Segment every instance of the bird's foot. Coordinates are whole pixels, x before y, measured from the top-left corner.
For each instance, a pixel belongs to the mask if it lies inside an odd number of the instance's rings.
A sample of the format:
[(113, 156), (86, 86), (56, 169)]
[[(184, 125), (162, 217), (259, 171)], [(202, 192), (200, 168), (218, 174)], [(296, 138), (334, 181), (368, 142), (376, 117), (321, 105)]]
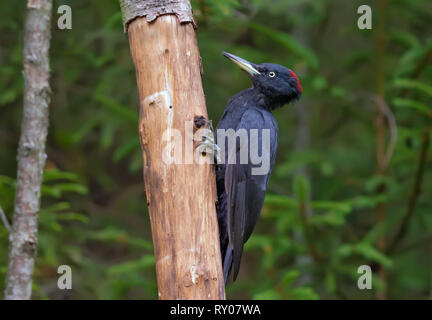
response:
[(209, 155), (215, 159), (216, 163), (220, 163), (221, 162), (220, 153), (220, 149), (218, 145), (214, 143), (213, 132), (210, 131), (210, 134), (203, 135), (203, 140), (202, 142), (198, 144), (197, 148), (201, 153), (201, 154), (205, 156)]
[(220, 150), (219, 146), (215, 143), (214, 139), (214, 135), (212, 125), (212, 120), (207, 120), (202, 116), (194, 119), (196, 127), (203, 131), (202, 137), (202, 141), (197, 145), (196, 149), (198, 149), (201, 154), (205, 156), (209, 155), (215, 159), (216, 163), (221, 163)]

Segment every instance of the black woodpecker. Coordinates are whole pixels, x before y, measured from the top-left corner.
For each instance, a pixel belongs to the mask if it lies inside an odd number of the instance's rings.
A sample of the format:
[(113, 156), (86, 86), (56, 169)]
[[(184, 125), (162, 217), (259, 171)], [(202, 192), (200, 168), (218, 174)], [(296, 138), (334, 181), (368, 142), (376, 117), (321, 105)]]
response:
[[(249, 239), (262, 209), (268, 181), (275, 161), (278, 144), (278, 126), (275, 118), (272, 113), (273, 110), (301, 98), (302, 88), (298, 78), (292, 70), (279, 65), (270, 63), (254, 64), (232, 54), (224, 52), (224, 56), (236, 64), (248, 74), (252, 82), (252, 87), (238, 93), (229, 100), (221, 119), (216, 127), (216, 144), (224, 150), (217, 147), (223, 156), (222, 163), (217, 163), (216, 170), (218, 204), (217, 209), (223, 270), (226, 283), (230, 273), (234, 282), (239, 271), (244, 243)], [(251, 129), (258, 129), (257, 141), (258, 145), (258, 153), (269, 158), (269, 170), (259, 174), (253, 174), (253, 168), (259, 167), (249, 155), (248, 161), (241, 161), (241, 146), (238, 137), (235, 138), (235, 147), (228, 151), (229, 145), (228, 138), (224, 137), (225, 143), (223, 147), (218, 139), (219, 129), (234, 130), (245, 129), (248, 134), (247, 141), (250, 148), (253, 143)], [(268, 146), (264, 146), (263, 129), (267, 129), (270, 137)], [(230, 153), (236, 153), (236, 159), (229, 161)]]

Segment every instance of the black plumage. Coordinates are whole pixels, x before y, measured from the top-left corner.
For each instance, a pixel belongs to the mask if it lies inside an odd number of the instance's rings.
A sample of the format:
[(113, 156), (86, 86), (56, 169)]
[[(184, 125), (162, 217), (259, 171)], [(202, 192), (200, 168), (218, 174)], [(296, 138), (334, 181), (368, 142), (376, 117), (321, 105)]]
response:
[[(241, 162), (240, 154), (241, 150), (240, 138), (236, 138), (236, 143), (233, 150), (229, 150), (228, 138), (224, 138), (225, 142), (222, 152), (224, 163), (217, 164), (216, 173), (218, 200), (218, 220), (220, 232), (220, 242), (224, 275), (226, 281), (231, 271), (234, 281), (238, 274), (244, 244), (249, 238), (259, 217), (263, 204), (268, 181), (275, 161), (278, 143), (278, 128), (276, 120), (271, 111), (300, 97), (302, 89), (297, 76), (289, 69), (279, 65), (270, 63), (254, 64), (236, 56), (223, 52), (224, 55), (248, 73), (254, 86), (237, 94), (230, 99), (216, 129), (216, 139), (219, 134), (219, 129), (232, 129), (236, 131), (240, 129), (246, 129), (248, 146), (254, 143), (250, 129), (258, 129), (258, 154), (262, 156), (264, 152), (269, 158), (269, 170), (261, 174), (253, 174), (251, 169), (260, 167), (261, 163), (253, 164), (249, 155), (247, 163)], [(269, 129), (270, 143), (267, 148), (262, 144), (263, 140), (262, 129)], [(237, 154), (236, 161), (228, 161), (231, 152)], [(222, 146), (221, 141), (217, 141), (218, 146)]]

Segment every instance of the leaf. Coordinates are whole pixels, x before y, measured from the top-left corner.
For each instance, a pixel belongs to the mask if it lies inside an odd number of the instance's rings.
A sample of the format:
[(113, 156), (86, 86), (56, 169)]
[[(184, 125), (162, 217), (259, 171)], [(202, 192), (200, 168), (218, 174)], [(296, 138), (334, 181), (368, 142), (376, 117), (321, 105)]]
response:
[(351, 212), (352, 208), (350, 204), (351, 203), (346, 202), (326, 201), (313, 201), (312, 204), (312, 208), (317, 209), (329, 209), (347, 213)]
[(87, 187), (83, 185), (74, 183), (62, 183), (64, 184), (59, 184), (55, 186), (62, 192), (73, 192), (84, 195), (87, 194)]
[(14, 179), (4, 175), (0, 175), (0, 184), (2, 184), (9, 185), (9, 186), (14, 184), (15, 182), (15, 180)]
[(139, 140), (135, 138), (130, 140), (126, 143), (120, 146), (115, 152), (113, 156), (113, 161), (118, 162), (129, 154), (136, 150), (139, 150), (140, 144)]
[(61, 195), (61, 190), (58, 188), (54, 186), (44, 185), (42, 185), (41, 192), (43, 196), (50, 196), (55, 198), (59, 198)]
[(318, 91), (323, 90), (327, 87), (328, 84), (326, 79), (322, 76), (316, 76), (312, 81), (312, 87), (316, 90)]
[(408, 47), (415, 47), (420, 46), (420, 42), (417, 37), (413, 34), (403, 30), (400, 29), (395, 31), (391, 32), (390, 37), (394, 40), (399, 42), (407, 46)]
[(71, 206), (70, 203), (66, 202), (58, 202), (53, 205), (44, 208), (44, 209), (51, 212), (56, 212), (60, 211), (69, 210)]
[(326, 274), (325, 275), (325, 285), (328, 291), (331, 292), (335, 292), (337, 288), (337, 282), (335, 273), (331, 270), (327, 270)]
[(269, 206), (280, 207), (288, 209), (293, 209), (297, 208), (297, 201), (293, 198), (287, 196), (272, 194), (267, 194), (264, 201), (264, 204)]
[(260, 248), (271, 247), (271, 237), (266, 235), (254, 234), (252, 234), (251, 238), (247, 241), (244, 247), (244, 250), (247, 251), (254, 248)]
[(382, 194), (378, 195), (370, 196), (358, 196), (350, 200), (351, 206), (356, 209), (372, 208), (376, 206), (377, 204), (381, 203), (385, 203), (387, 200), (387, 196)]
[(338, 86), (333, 86), (330, 90), (330, 94), (335, 97), (340, 98), (347, 97), (348, 95), (347, 91), (343, 88)]
[(351, 255), (353, 251), (352, 245), (350, 244), (343, 244), (338, 248), (336, 252), (338, 256), (345, 257), (347, 257)]
[(384, 254), (380, 252), (371, 245), (367, 243), (362, 242), (357, 244), (354, 247), (354, 251), (369, 259), (370, 259), (379, 263), (386, 267), (391, 267), (392, 263), (391, 259), (389, 258)]
[(379, 238), (380, 237), (386, 233), (387, 229), (387, 227), (385, 223), (376, 223), (369, 231), (362, 239), (362, 243), (370, 245), (373, 245)]
[(319, 153), (315, 151), (307, 150), (309, 151), (298, 151), (291, 154), (289, 160), (284, 162), (276, 168), (276, 175), (283, 177), (290, 177), (297, 171), (305, 166), (309, 164), (318, 163), (321, 161), (321, 157)]
[(281, 285), (286, 286), (288, 286), (289, 285), (299, 277), (300, 273), (298, 270), (292, 270), (287, 272), (286, 272), (283, 277), (281, 281)]
[(111, 15), (105, 23), (104, 26), (104, 28), (109, 29), (114, 28), (121, 24), (122, 20), (122, 13), (119, 11)]
[[(78, 143), (84, 139), (88, 134), (94, 128), (99, 124), (101, 123), (102, 119), (101, 115), (96, 114), (95, 116), (88, 120), (83, 122), (83, 124), (78, 128), (73, 133), (69, 138), (72, 141), (68, 142), (74, 145)], [(65, 137), (63, 137), (63, 139), (68, 138), (67, 133), (64, 133)]]
[(365, 181), (365, 189), (369, 192), (375, 192), (380, 185), (384, 185), (388, 188), (393, 184), (395, 183), (390, 177), (381, 175), (375, 175)]
[(114, 113), (120, 116), (129, 121), (136, 123), (138, 122), (138, 114), (125, 106), (119, 103), (115, 100), (111, 98), (98, 93), (93, 94), (93, 98), (95, 101), (100, 103), (100, 105), (108, 109)]
[(142, 157), (140, 153), (138, 152), (133, 155), (129, 165), (129, 172), (134, 173), (135, 173), (140, 169), (142, 168)]
[(325, 176), (329, 176), (333, 175), (335, 170), (334, 166), (331, 162), (323, 161), (320, 165), (320, 170), (322, 175)]
[(8, 104), (14, 101), (16, 98), (18, 94), (18, 91), (11, 89), (6, 91), (2, 94), (0, 94), (0, 106)]
[(102, 149), (105, 149), (112, 146), (113, 144), (116, 128), (117, 130), (117, 126), (115, 123), (111, 122), (109, 123), (105, 123), (102, 127), (100, 145)]
[(401, 108), (408, 108), (413, 109), (429, 116), (431, 114), (431, 110), (429, 107), (422, 103), (414, 100), (402, 98), (394, 98), (392, 101), (395, 106)]
[(130, 261), (112, 266), (108, 268), (107, 273), (110, 276), (115, 276), (119, 275), (123, 273), (140, 272), (147, 268), (154, 266), (155, 262), (155, 259), (153, 255), (145, 255), (145, 256), (138, 260), (132, 261)]
[(124, 243), (137, 246), (138, 247), (142, 247), (148, 250), (153, 250), (153, 246), (151, 242), (141, 238), (133, 237), (127, 234), (127, 232), (112, 226), (105, 227), (105, 229), (89, 233), (88, 238), (103, 241), (111, 241), (120, 243)]
[(299, 175), (295, 177), (294, 186), (294, 192), (299, 202), (300, 203), (304, 203), (308, 201), (308, 196), (310, 188), (309, 183), (309, 182), (305, 176)]
[(287, 33), (276, 30), (257, 23), (250, 23), (249, 25), (252, 29), (261, 33), (278, 44), (282, 46), (299, 57), (303, 58), (312, 69), (317, 70), (319, 67), (319, 62), (318, 58), (313, 51), (303, 45)]
[(60, 171), (62, 170), (54, 169), (49, 169), (44, 171), (44, 183), (56, 180), (67, 180), (76, 182), (79, 180), (78, 175), (72, 172)]
[(415, 46), (410, 49), (406, 51), (400, 59), (398, 65), (394, 69), (394, 76), (398, 77), (403, 76), (411, 75), (413, 71), (418, 62), (427, 54), (427, 49), (422, 46)]
[(66, 213), (61, 213), (57, 214), (57, 219), (60, 220), (79, 221), (83, 223), (88, 223), (89, 219), (86, 215), (80, 213), (70, 212), (64, 212)]
[(345, 224), (345, 216), (339, 211), (331, 211), (325, 214), (317, 214), (310, 217), (309, 219), (311, 224), (325, 224), (333, 226), (341, 226)]
[(408, 89), (414, 89), (420, 91), (429, 95), (430, 96), (432, 96), (432, 86), (423, 82), (416, 80), (409, 79), (403, 78), (399, 78), (394, 81), (393, 85), (396, 87)]
[(57, 222), (54, 221), (49, 224), (52, 230), (56, 232), (62, 232), (63, 229), (61, 225)]
[(301, 288), (296, 288), (291, 290), (289, 294), (290, 298), (296, 300), (317, 300), (320, 298), (319, 297), (315, 291), (311, 288), (307, 287), (299, 287)]
[(252, 298), (254, 300), (278, 300), (282, 299), (281, 295), (275, 290), (274, 289), (270, 289), (259, 293), (254, 294)]

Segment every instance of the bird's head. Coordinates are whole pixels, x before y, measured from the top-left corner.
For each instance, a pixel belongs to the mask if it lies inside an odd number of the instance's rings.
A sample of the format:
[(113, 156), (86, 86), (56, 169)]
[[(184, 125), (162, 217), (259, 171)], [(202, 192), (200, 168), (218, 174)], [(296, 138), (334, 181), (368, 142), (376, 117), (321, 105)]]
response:
[(299, 80), (295, 73), (291, 70), (280, 65), (269, 63), (255, 64), (229, 53), (223, 52), (223, 55), (236, 64), (242, 69), (248, 73), (254, 85), (254, 89), (259, 91), (264, 96), (269, 108), (274, 109), (288, 103), (296, 100), (300, 98), (302, 90)]

